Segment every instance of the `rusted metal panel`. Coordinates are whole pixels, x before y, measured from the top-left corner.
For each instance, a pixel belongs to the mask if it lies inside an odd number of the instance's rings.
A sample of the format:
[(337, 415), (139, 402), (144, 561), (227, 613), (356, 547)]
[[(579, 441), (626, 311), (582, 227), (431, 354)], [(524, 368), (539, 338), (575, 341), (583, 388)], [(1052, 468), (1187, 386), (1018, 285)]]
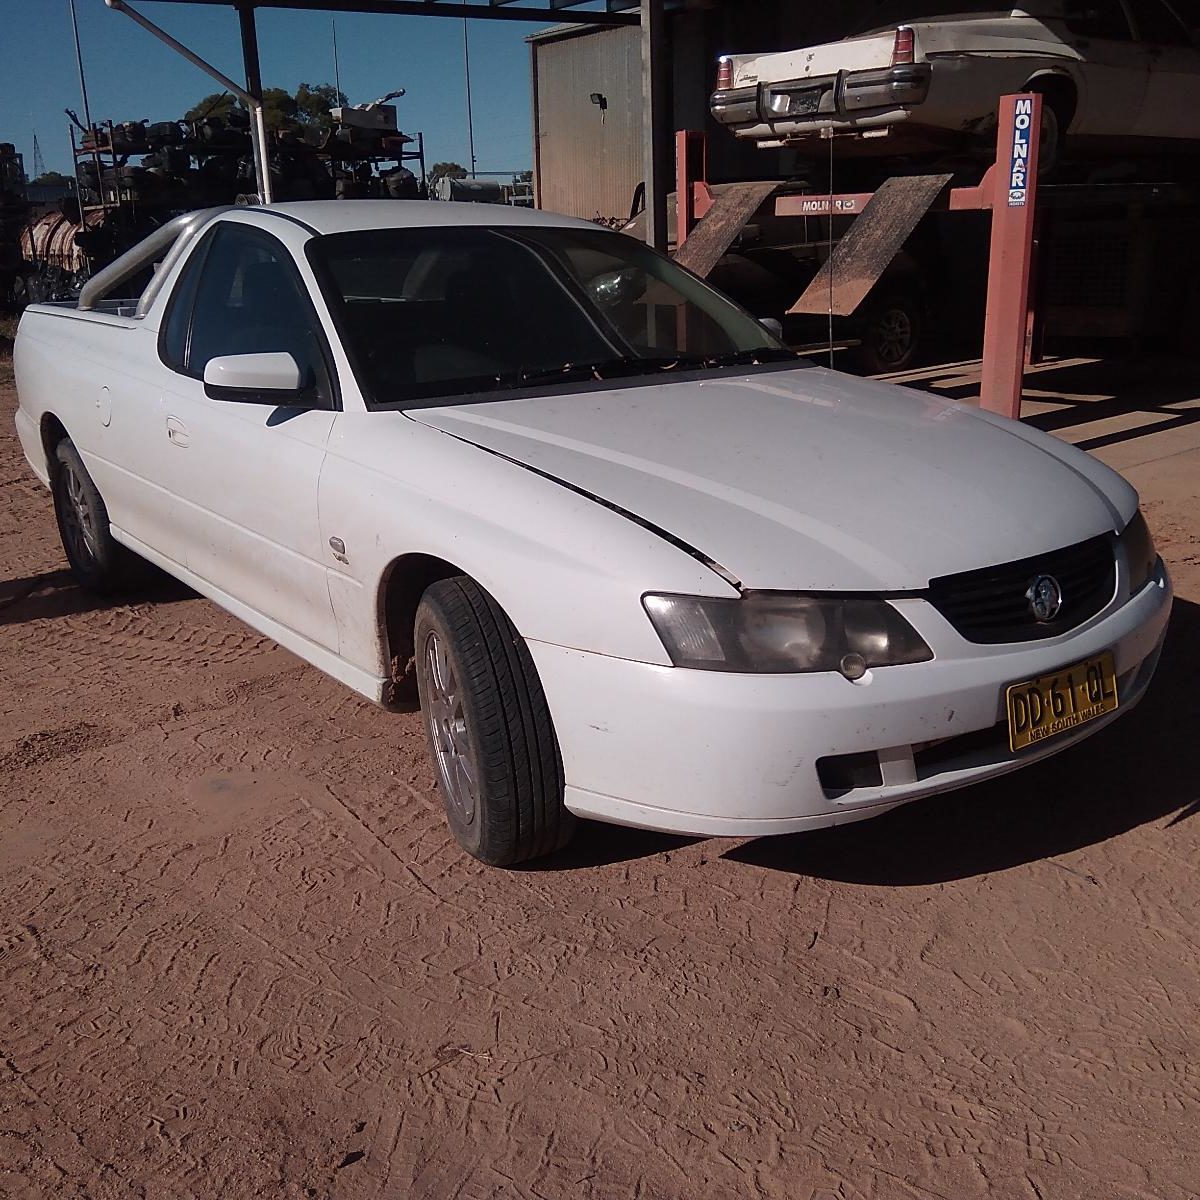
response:
[(51, 212), (44, 215), (31, 225), (21, 229), (19, 243), (22, 256), (28, 263), (39, 263), (72, 274), (87, 268), (87, 257), (76, 241), (76, 233), (98, 229), (103, 223), (106, 215), (102, 210), (85, 213), (82, 225), (74, 222), (60, 212)]
[(775, 182), (766, 181), (729, 185), (716, 195), (711, 207), (676, 253), (675, 260), (703, 278), (708, 276), (756, 212), (767, 202), (778, 186)]
[(852, 315), (892, 262), (921, 219), (953, 179), (949, 174), (889, 178), (875, 193), (802, 296), (790, 311), (794, 313)]
[[(592, 31), (585, 34), (560, 34), (532, 39), (534, 80), (537, 189), (539, 208), (578, 217), (614, 221), (628, 218), (634, 191), (643, 176), (641, 58), (639, 30), (635, 27)], [(603, 97), (603, 103), (593, 102), (592, 96)]]

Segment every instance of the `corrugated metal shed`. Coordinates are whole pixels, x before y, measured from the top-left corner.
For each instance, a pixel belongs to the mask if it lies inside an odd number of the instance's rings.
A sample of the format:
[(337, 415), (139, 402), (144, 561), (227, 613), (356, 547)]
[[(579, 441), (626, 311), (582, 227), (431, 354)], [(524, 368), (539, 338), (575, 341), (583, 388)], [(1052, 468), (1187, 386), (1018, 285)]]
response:
[[(531, 36), (536, 195), (538, 208), (588, 219), (628, 218), (634, 191), (643, 177), (642, 149), (642, 96), (640, 30), (635, 26), (599, 30), (555, 29)], [(593, 101), (592, 96), (604, 97), (604, 104)]]

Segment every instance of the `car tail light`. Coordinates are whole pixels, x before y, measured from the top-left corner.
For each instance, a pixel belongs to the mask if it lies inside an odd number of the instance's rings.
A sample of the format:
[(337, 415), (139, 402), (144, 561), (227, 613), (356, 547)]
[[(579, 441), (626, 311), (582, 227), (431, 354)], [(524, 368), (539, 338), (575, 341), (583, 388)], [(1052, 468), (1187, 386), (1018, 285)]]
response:
[(719, 60), (716, 90), (727, 90), (732, 89), (734, 76), (732, 58), (723, 55)]
[(892, 58), (892, 65), (911, 64), (915, 62), (915, 36), (912, 27), (901, 26), (896, 29)]

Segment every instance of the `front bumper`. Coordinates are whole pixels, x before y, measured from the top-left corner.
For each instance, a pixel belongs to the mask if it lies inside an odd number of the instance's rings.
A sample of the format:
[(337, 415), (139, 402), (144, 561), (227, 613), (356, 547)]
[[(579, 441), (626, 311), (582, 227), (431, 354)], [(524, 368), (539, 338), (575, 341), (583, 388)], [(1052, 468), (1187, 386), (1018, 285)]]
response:
[[(1071, 633), (1036, 644), (982, 646), (966, 643), (923, 601), (904, 602), (904, 614), (940, 653), (931, 663), (874, 670), (855, 684), (833, 674), (760, 676), (720, 674), (642, 664), (531, 641), (530, 645), (555, 721), (567, 778), (565, 805), (579, 816), (649, 829), (713, 836), (751, 836), (790, 832), (863, 820), (912, 800), (978, 782), (1049, 756), (1098, 731), (1142, 699), (1157, 664), (1171, 608), (1171, 584), (1160, 564), (1157, 577), (1137, 594)], [(1111, 649), (1116, 661), (1121, 706), (1115, 713), (1018, 755), (1010, 753), (1004, 731), (1006, 687)], [(828, 757), (877, 755), (882, 784), (832, 788), (817, 766)]]
[(841, 72), (835, 75), (782, 81), (714, 92), (710, 99), (710, 108), (715, 119), (733, 129), (737, 136), (752, 138), (791, 138), (815, 135), (827, 130), (834, 134), (853, 134), (878, 130), (909, 118), (912, 109), (927, 99), (931, 80), (930, 63), (915, 63), (865, 71)]

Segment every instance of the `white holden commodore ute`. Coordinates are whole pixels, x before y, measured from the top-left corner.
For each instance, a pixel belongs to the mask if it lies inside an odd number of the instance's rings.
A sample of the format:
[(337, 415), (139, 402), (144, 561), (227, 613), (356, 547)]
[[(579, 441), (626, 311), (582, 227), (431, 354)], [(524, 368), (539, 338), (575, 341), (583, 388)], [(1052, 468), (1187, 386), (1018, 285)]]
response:
[(1142, 699), (1154, 672), (1171, 608), (1171, 587), (1129, 484), (1086, 454), (1026, 426), (910, 391), (812, 366), (704, 282), (629, 237), (561, 216), (492, 206), (361, 200), (211, 210), (177, 219), (86, 284), (78, 302), (29, 306), (16, 337), (17, 431), (32, 470), (51, 491), (66, 555), (80, 584), (103, 593), (128, 587), (146, 559), (377, 704), (399, 708), (419, 698), (450, 829), (467, 852), (490, 864), (513, 864), (563, 847), (581, 818), (694, 835), (775, 835), (852, 822), (1037, 761), (1099, 731)]

